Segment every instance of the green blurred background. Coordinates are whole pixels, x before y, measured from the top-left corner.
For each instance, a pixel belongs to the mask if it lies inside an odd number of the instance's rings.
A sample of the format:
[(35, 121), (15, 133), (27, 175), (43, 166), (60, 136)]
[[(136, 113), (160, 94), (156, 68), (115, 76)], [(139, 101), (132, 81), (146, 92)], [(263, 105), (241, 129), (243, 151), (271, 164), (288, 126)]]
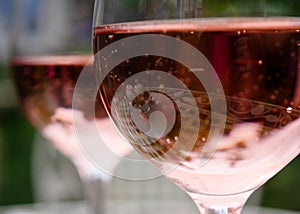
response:
[[(33, 144), (36, 134), (34, 130), (24, 117), (19, 108), (15, 94), (10, 74), (9, 60), (9, 56), (11, 49), (11, 37), (14, 33), (12, 17), (17, 15), (12, 10), (19, 1), (5, 0), (1, 0), (0, 5), (0, 206), (5, 205), (25, 204), (35, 202), (33, 189), (32, 168), (32, 152)], [(296, 210), (300, 211), (300, 157), (298, 157), (276, 176), (269, 181), (261, 190), (262, 197), (260, 204), (264, 206)], [(75, 5), (82, 7), (84, 5), (88, 8), (92, 8), (93, 1), (79, 0), (57, 0), (52, 2), (58, 3), (63, 1), (73, 7)], [(37, 13), (29, 20), (32, 33), (38, 32), (39, 28), (37, 21), (39, 17)], [(28, 1), (27, 5), (31, 5), (31, 11), (34, 15), (34, 8), (48, 1), (23, 0)], [(79, 31), (77, 29), (75, 34), (81, 39), (87, 39), (91, 34), (84, 31)], [(293, 2), (294, 6), (292, 8), (294, 14), (299, 12), (299, 5), (298, 1), (286, 1)], [(76, 19), (80, 16), (86, 15), (83, 13), (78, 13), (77, 9), (73, 14), (72, 19)], [(212, 8), (218, 6), (215, 1), (204, 1), (207, 5), (210, 3)], [(240, 3), (245, 1), (227, 1), (225, 3), (239, 2)], [(266, 3), (271, 1), (262, 1)]]
[(3, 205), (7, 204), (24, 203), (32, 202), (31, 179), (30, 171), (31, 165), (31, 147), (34, 135), (34, 131), (30, 124), (24, 118), (17, 105), (10, 77), (10, 73), (8, 65), (2, 62), (0, 69), (1, 74), (0, 83), (0, 204)]

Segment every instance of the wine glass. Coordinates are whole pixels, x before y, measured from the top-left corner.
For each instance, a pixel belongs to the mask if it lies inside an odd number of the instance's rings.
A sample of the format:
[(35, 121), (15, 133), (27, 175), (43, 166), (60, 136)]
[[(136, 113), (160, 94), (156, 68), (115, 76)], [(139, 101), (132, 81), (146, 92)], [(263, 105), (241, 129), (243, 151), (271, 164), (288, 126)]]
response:
[(232, 1), (228, 2), (199, 0), (125, 1), (95, 0), (93, 31), (93, 41), (95, 65), (102, 99), (109, 114), (119, 131), (131, 143), (135, 149), (154, 164), (167, 177), (188, 193), (195, 202), (201, 213), (240, 213), (249, 196), (299, 154), (300, 148), (299, 130), (300, 126), (300, 11), (298, 1)]
[[(71, 160), (78, 172), (83, 188), (84, 197), (91, 206), (87, 206), (91, 213), (105, 213), (106, 191), (112, 178), (114, 167), (121, 161), (121, 157), (133, 150), (128, 144), (118, 137), (102, 106), (100, 99), (90, 99), (83, 94), (93, 89), (95, 81), (90, 81), (90, 85), (82, 89), (78, 95), (77, 104), (73, 106), (73, 98), (77, 80), (84, 70), (90, 79), (94, 79), (93, 65), (91, 51), (91, 33), (93, 1), (76, 1), (78, 0), (49, 2), (40, 0), (30, 1), (26, 0), (22, 1), (16, 0), (14, 6), (13, 27), (11, 39), (11, 60), (13, 76), (20, 105), (25, 115), (30, 122), (58, 151)], [(79, 136), (76, 132), (90, 134), (84, 140), (95, 149), (102, 151), (101, 155), (106, 160), (111, 160), (108, 164), (96, 165), (90, 161), (83, 147), (78, 140)], [(117, 150), (111, 147), (109, 143), (103, 144), (98, 143), (97, 132), (89, 132), (93, 126), (107, 130), (106, 142), (114, 141), (114, 145), (119, 145)], [(97, 111), (91, 116), (87, 110), (87, 105), (98, 106)], [(75, 128), (75, 120), (79, 125)]]
[[(87, 91), (91, 91), (96, 85), (91, 80), (89, 85), (77, 94), (77, 106), (76, 110), (72, 104), (76, 83), (82, 71), (88, 74), (89, 78), (95, 80), (94, 76), (93, 63), (91, 55), (61, 55), (27, 56), (15, 57), (12, 59), (13, 75), (21, 107), (27, 118), (36, 129), (46, 138), (51, 142), (56, 149), (72, 161), (78, 172), (82, 182), (86, 198), (91, 205), (91, 213), (105, 213), (105, 202), (106, 191), (112, 178), (114, 169), (126, 154), (132, 151), (131, 146), (120, 138), (106, 113), (100, 100), (100, 96), (96, 96), (96, 99), (90, 99), (84, 95)], [(78, 141), (78, 136), (76, 132), (79, 132), (89, 136), (83, 140), (88, 141), (89, 146), (98, 152), (104, 160), (102, 165), (96, 165), (89, 159), (81, 145)], [(113, 141), (115, 148), (108, 143), (98, 144), (98, 140), (97, 132), (90, 132), (95, 126), (106, 131), (106, 135), (102, 135), (106, 143)], [(87, 106), (94, 106), (98, 106), (95, 114), (91, 115), (87, 110)], [(75, 119), (77, 126), (75, 130)]]

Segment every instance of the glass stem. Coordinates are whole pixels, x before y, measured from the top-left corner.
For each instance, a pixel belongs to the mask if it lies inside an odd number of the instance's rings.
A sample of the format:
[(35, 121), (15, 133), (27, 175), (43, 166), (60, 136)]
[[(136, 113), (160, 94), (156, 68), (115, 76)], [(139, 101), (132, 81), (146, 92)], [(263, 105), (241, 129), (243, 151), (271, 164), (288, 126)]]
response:
[(107, 203), (107, 194), (110, 182), (112, 177), (109, 175), (101, 171), (93, 165), (90, 163), (84, 163), (84, 167), (82, 161), (80, 164), (76, 163), (75, 164), (76, 167), (79, 174), (83, 189), (84, 196), (88, 204), (88, 214), (103, 214), (107, 213), (106, 207)]
[[(212, 208), (207, 208), (202, 211), (200, 211), (201, 213), (202, 214), (240, 214), (242, 209), (243, 208), (235, 209), (234, 209), (226, 207), (216, 207)], [(200, 210), (202, 209), (198, 209)]]
[(92, 176), (94, 177), (87, 177), (89, 178), (83, 177), (81, 179), (81, 183), (82, 181), (85, 197), (86, 201), (87, 200), (89, 213), (96, 214), (105, 214), (107, 210), (106, 209), (107, 188), (109, 185), (109, 183), (101, 178), (97, 177), (99, 178)]
[(238, 194), (232, 195), (217, 196), (211, 195), (205, 195), (193, 193), (189, 193), (189, 194), (192, 198), (196, 204), (201, 214), (240, 214), (242, 210), (244, 205), (249, 197), (251, 195), (252, 191), (248, 192), (246, 192)]

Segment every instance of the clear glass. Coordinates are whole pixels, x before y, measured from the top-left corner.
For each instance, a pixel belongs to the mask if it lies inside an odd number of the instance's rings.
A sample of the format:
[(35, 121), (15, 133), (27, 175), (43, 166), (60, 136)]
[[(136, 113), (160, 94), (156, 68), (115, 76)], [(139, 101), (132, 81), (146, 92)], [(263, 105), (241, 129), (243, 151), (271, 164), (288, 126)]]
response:
[(198, 206), (200, 212), (208, 214), (240, 213), (249, 196), (299, 154), (300, 146), (299, 134), (300, 122), (300, 10), (298, 0), (272, 1), (262, 0), (250, 1), (168, 0), (145, 0), (127, 1), (95, 0), (93, 27), (93, 49), (96, 68), (102, 98), (108, 112), (118, 129), (137, 151), (159, 168), (161, 172), (189, 194)]
[[(90, 127), (96, 126), (110, 131), (108, 140), (118, 145), (119, 141), (123, 146), (122, 151), (118, 149), (119, 158), (133, 150), (129, 145), (119, 138), (101, 103), (99, 96), (95, 99), (89, 99), (84, 93), (93, 89), (97, 85), (90, 84), (77, 94), (77, 102), (76, 109), (72, 104), (76, 83), (83, 70), (88, 74), (90, 79), (95, 79), (94, 75), (91, 48), (91, 32), (93, 1), (45, 1), (41, 0), (33, 1), (15, 1), (14, 3), (14, 20), (11, 41), (12, 46), (11, 55), (12, 76), (15, 84), (20, 106), (29, 122), (61, 153), (71, 160), (78, 172), (83, 186), (84, 196), (90, 206), (89, 213), (101, 214), (105, 213), (105, 203), (106, 191), (111, 181), (113, 168), (117, 165), (115, 156), (113, 158), (115, 162), (111, 164), (109, 169), (103, 170), (89, 159), (78, 139), (78, 132), (89, 135), (85, 140), (90, 144), (97, 144), (93, 148), (98, 149), (107, 146), (98, 144), (97, 133), (90, 133)], [(95, 105), (99, 106), (95, 115), (90, 115), (87, 109)], [(105, 161), (112, 158), (110, 152), (105, 155), (101, 154)], [(75, 120), (81, 127), (75, 128)]]

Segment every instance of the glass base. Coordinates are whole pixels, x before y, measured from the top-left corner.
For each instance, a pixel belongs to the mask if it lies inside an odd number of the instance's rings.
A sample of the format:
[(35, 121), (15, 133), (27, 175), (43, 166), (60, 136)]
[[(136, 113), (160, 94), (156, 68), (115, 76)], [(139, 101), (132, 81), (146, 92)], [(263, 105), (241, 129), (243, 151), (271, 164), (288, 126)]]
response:
[(240, 214), (247, 200), (253, 192), (255, 190), (251, 190), (251, 191), (230, 195), (224, 195), (220, 196), (216, 195), (208, 195), (188, 192), (188, 193), (194, 201), (196, 204), (201, 214)]

